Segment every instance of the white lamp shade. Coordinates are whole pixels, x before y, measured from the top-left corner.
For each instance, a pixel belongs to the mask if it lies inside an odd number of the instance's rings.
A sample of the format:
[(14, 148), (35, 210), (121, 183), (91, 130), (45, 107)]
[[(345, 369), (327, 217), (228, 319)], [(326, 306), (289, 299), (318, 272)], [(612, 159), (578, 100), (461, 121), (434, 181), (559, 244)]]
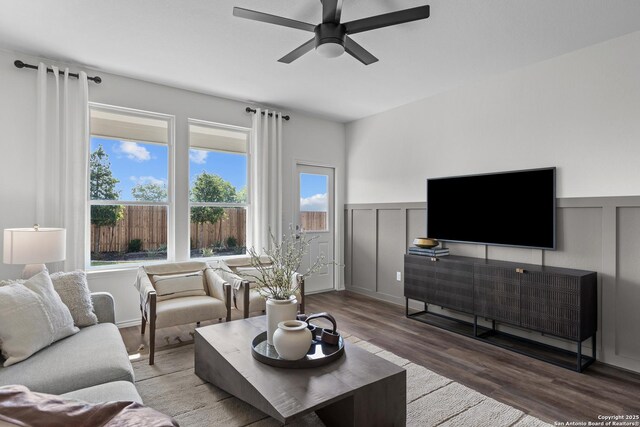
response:
[(4, 245), (3, 260), (5, 264), (43, 264), (49, 262), (55, 262), (64, 260), (66, 256), (66, 230), (62, 228), (40, 228), (37, 230), (33, 228), (4, 229)]

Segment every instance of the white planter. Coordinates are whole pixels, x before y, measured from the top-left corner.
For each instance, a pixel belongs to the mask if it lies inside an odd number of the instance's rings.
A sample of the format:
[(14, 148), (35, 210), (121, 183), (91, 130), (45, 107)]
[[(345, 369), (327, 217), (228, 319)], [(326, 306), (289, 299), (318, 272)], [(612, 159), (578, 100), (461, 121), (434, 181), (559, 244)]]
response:
[(276, 300), (269, 298), (266, 302), (267, 330), (267, 343), (273, 346), (273, 334), (278, 328), (278, 323), (288, 320), (296, 320), (298, 302), (295, 296), (291, 296), (288, 300)]
[(299, 320), (289, 320), (278, 323), (278, 327), (273, 336), (273, 342), (276, 350), (281, 358), (287, 360), (297, 360), (303, 358), (309, 350), (312, 340), (312, 335), (310, 331), (307, 327), (307, 323)]

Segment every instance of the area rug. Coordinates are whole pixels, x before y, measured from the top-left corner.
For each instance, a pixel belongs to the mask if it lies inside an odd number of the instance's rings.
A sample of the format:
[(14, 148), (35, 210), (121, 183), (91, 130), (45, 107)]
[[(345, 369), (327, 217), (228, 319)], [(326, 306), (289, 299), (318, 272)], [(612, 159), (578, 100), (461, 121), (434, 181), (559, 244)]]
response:
[[(222, 390), (205, 382), (194, 374), (194, 360), (193, 343), (156, 352), (155, 365), (149, 367), (147, 357), (133, 361), (137, 388), (145, 404), (175, 418), (183, 427), (236, 426), (267, 427), (280, 425), (279, 422)], [(510, 406), (495, 400), (354, 336), (347, 336), (347, 341), (407, 369), (407, 425), (425, 427), (435, 426), (450, 427), (549, 427), (549, 425)], [(325, 425), (313, 412), (297, 420), (290, 425), (300, 427)]]

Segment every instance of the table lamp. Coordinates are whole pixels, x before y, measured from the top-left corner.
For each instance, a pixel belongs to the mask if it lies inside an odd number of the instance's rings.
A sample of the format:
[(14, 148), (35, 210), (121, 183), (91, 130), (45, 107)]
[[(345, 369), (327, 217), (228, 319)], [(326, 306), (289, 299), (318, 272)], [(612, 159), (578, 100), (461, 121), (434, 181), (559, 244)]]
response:
[(3, 260), (5, 264), (26, 264), (22, 274), (22, 279), (27, 279), (43, 271), (48, 271), (44, 263), (61, 261), (65, 259), (66, 251), (66, 229), (60, 228), (41, 228), (37, 224), (30, 228), (18, 228), (4, 229), (4, 245)]

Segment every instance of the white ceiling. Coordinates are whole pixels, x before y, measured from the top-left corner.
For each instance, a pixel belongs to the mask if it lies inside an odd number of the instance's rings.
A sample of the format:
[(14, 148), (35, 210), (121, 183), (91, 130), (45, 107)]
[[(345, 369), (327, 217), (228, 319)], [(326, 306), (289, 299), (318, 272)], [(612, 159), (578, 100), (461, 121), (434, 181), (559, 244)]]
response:
[(329, 60), (311, 52), (289, 65), (276, 60), (308, 40), (312, 33), (233, 17), (231, 8), (238, 6), (316, 24), (321, 20), (321, 4), (318, 0), (0, 0), (0, 48), (86, 65), (92, 68), (225, 97), (311, 113), (346, 122), (390, 109), (455, 87), (488, 75), (521, 67), (635, 31), (640, 30), (640, 0), (344, 0), (342, 20), (346, 21), (430, 3), (432, 16), (426, 20), (354, 35), (353, 39), (379, 58), (379, 62), (366, 67), (348, 55)]

